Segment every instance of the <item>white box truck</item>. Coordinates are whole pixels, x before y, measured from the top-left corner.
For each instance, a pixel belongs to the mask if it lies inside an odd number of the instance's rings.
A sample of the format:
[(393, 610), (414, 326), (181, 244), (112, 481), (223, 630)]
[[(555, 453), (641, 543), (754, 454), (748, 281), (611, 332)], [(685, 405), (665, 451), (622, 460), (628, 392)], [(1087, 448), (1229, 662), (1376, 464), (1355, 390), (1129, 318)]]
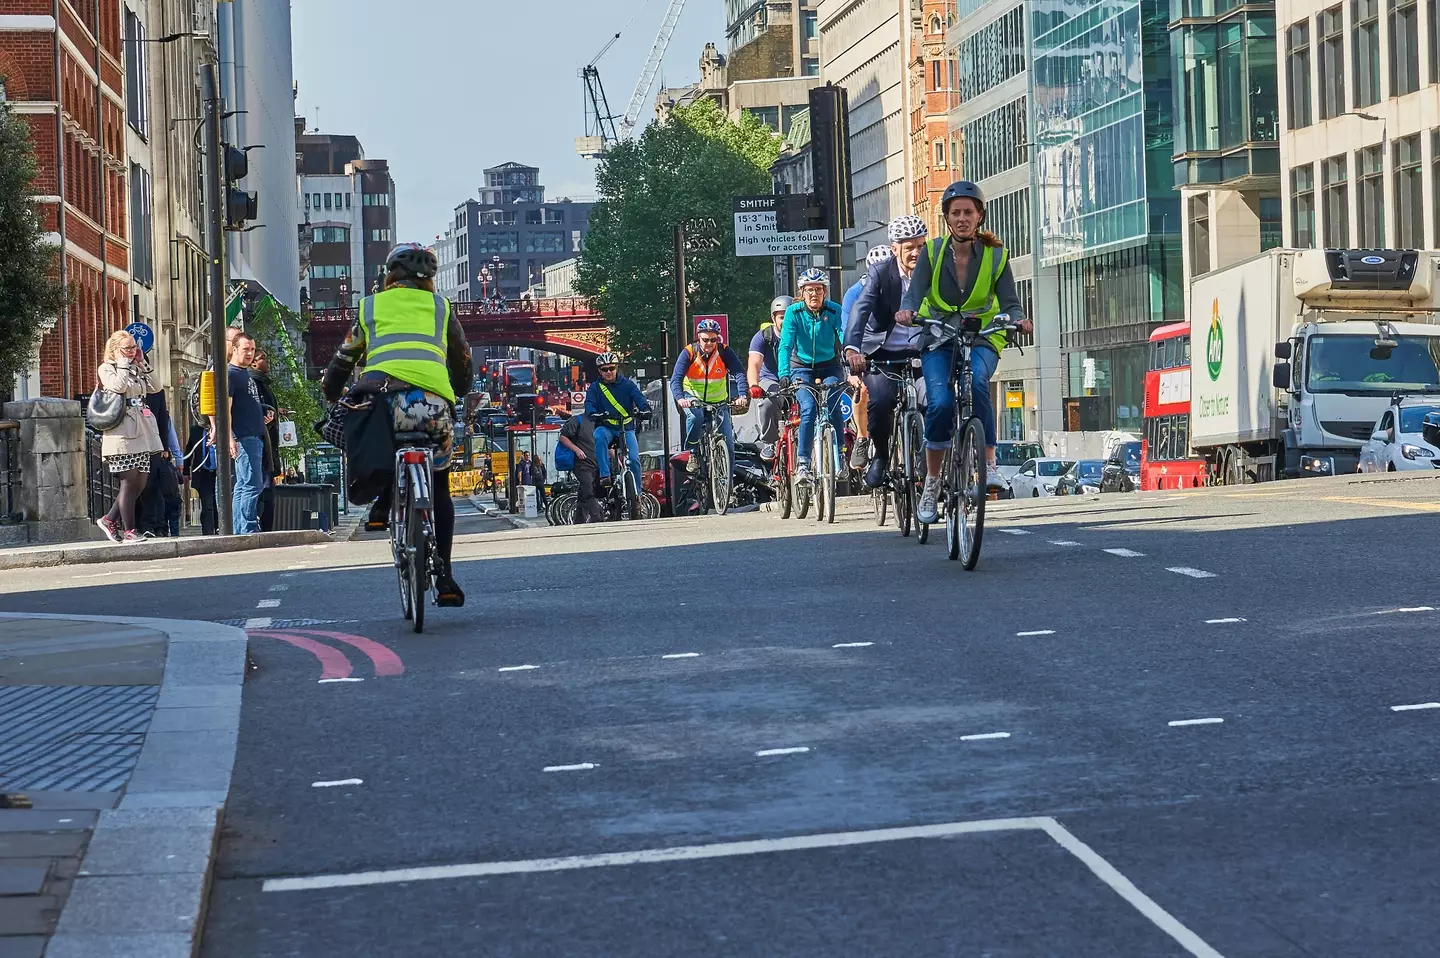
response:
[(1356, 471), (1360, 448), (1395, 395), (1440, 394), (1440, 326), (1436, 326), (1440, 297), (1440, 251), (1275, 249), (1194, 279), (1188, 300), (1192, 350), (1190, 443), (1195, 454), (1205, 458), (1216, 481), (1227, 484)]

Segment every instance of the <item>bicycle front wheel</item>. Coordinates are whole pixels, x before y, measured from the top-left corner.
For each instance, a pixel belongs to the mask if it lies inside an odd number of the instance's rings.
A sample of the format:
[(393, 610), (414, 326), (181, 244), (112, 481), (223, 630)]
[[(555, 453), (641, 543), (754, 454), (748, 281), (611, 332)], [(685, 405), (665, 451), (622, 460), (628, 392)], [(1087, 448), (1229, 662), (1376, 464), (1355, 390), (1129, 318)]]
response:
[(823, 520), (832, 525), (835, 521), (835, 507), (836, 489), (839, 465), (838, 441), (833, 428), (828, 425), (822, 428), (818, 461), (819, 469), (817, 491), (817, 521)]
[(953, 486), (952, 493), (955, 515), (950, 521), (955, 530), (956, 544), (955, 551), (967, 571), (972, 571), (978, 562), (983, 534), (984, 513), (986, 500), (986, 468), (983, 433), (979, 420), (972, 417), (966, 422), (956, 447), (955, 458), (956, 462), (951, 471)]
[(623, 507), (626, 519), (633, 521), (641, 518), (639, 506), (639, 496), (635, 485), (634, 478), (628, 467), (622, 472), (623, 492)]
[(784, 458), (788, 453), (788, 449), (777, 450), (777, 456), (771, 481), (779, 504), (780, 517), (782, 520), (790, 518), (794, 504), (794, 498), (789, 471), (784, 464)]
[(712, 503), (715, 514), (723, 516), (727, 513), (731, 496), (731, 476), (729, 452), (723, 436), (716, 435), (711, 438), (709, 454), (709, 469), (710, 487), (713, 499)]

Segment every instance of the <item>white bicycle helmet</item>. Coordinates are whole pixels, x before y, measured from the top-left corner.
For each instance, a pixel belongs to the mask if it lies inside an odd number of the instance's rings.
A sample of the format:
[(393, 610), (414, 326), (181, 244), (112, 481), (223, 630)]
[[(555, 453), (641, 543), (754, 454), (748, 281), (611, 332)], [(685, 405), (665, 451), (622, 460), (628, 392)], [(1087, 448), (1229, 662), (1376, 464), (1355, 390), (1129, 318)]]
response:
[(918, 216), (907, 214), (894, 218), (889, 224), (887, 230), (889, 240), (893, 243), (928, 237), (928, 228), (925, 222)]
[(869, 249), (866, 256), (866, 262), (867, 266), (873, 266), (879, 263), (885, 262), (893, 257), (893, 252), (889, 246), (874, 246)]
[(797, 287), (803, 290), (806, 286), (816, 285), (829, 288), (829, 277), (826, 270), (812, 267), (801, 272), (797, 281)]
[(774, 298), (771, 303), (770, 312), (772, 316), (778, 312), (785, 312), (794, 302), (794, 298), (787, 295), (782, 295)]
[(619, 354), (614, 352), (605, 352), (596, 357), (596, 367), (611, 366), (618, 366), (621, 361)]

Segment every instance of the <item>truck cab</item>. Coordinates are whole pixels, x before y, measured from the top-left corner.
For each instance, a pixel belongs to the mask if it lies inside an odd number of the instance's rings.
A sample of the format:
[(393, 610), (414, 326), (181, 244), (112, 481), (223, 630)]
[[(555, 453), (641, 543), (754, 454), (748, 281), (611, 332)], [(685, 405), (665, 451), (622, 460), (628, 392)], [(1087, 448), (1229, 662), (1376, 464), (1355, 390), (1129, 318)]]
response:
[(1396, 395), (1440, 395), (1440, 327), (1435, 324), (1437, 281), (1434, 254), (1411, 251), (1369, 250), (1305, 251), (1297, 255), (1293, 269), (1294, 292), (1301, 311), (1288, 339), (1275, 344), (1272, 382), (1276, 392), (1283, 445), (1277, 449), (1280, 471), (1288, 477), (1355, 472), (1363, 445), (1370, 439), (1375, 423)]

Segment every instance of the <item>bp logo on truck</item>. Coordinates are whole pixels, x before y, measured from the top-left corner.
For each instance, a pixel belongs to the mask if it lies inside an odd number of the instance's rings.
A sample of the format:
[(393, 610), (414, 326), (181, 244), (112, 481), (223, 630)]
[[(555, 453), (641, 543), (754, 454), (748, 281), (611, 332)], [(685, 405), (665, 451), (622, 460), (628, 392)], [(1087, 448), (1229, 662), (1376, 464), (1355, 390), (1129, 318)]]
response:
[(1218, 380), (1222, 365), (1224, 346), (1224, 338), (1220, 323), (1220, 311), (1217, 297), (1212, 304), (1212, 317), (1207, 338), (1206, 355), (1206, 362), (1208, 374), (1212, 381)]

